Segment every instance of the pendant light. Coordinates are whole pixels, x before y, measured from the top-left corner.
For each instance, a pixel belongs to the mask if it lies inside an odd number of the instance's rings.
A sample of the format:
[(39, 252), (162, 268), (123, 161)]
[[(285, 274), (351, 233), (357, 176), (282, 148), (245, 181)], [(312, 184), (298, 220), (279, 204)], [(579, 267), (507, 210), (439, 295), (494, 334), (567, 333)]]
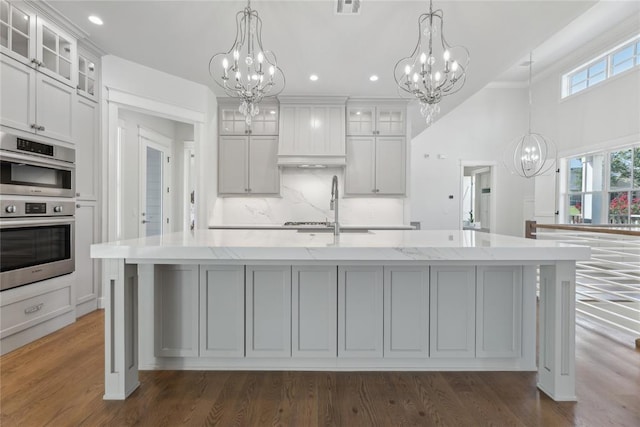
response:
[(443, 97), (454, 94), (462, 88), (466, 80), (466, 73), (470, 58), (469, 52), (464, 46), (451, 46), (446, 40), (443, 27), (443, 11), (439, 9), (434, 11), (432, 1), (429, 0), (429, 12), (421, 14), (418, 19), (418, 41), (410, 56), (400, 59), (396, 64), (394, 70), (394, 77), (401, 95), (407, 95), (419, 101), (421, 106), (421, 113), (426, 120), (427, 126), (431, 125), (440, 110), (439, 103)]
[(516, 174), (522, 177), (527, 178), (543, 175), (551, 171), (556, 163), (556, 149), (555, 145), (551, 139), (531, 130), (532, 114), (532, 92), (531, 88), (532, 74), (532, 53), (529, 54), (528, 102), (528, 131), (516, 139), (510, 144), (505, 152), (504, 164), (512, 174)]
[(251, 8), (250, 0), (248, 0), (245, 8), (236, 14), (236, 38), (229, 50), (215, 55), (209, 60), (209, 72), (216, 84), (223, 89), (226, 95), (240, 101), (239, 110), (245, 117), (246, 124), (251, 125), (251, 120), (259, 111), (258, 105), (265, 95), (274, 96), (284, 90), (285, 80), (282, 70), (277, 66), (276, 55), (271, 51), (264, 49), (261, 41), (262, 21), (257, 11)]

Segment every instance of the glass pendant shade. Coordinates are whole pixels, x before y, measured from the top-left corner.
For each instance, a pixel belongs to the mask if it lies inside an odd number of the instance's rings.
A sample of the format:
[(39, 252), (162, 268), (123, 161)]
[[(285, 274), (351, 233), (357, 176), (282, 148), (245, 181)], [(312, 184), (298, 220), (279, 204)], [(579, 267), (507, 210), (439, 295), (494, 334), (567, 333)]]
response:
[(252, 9), (248, 0), (247, 6), (236, 14), (236, 37), (234, 43), (228, 51), (216, 54), (209, 60), (209, 72), (217, 86), (223, 89), (226, 95), (240, 100), (239, 110), (245, 117), (246, 123), (250, 126), (252, 118), (260, 111), (258, 105), (265, 96), (275, 96), (283, 90), (285, 85), (285, 80), (283, 72), (277, 65), (276, 54), (263, 48), (261, 37), (262, 23), (257, 11)]
[(418, 41), (411, 55), (398, 60), (394, 69), (394, 78), (401, 94), (417, 99), (421, 105), (421, 112), (429, 127), (440, 111), (439, 103), (443, 97), (456, 93), (462, 88), (466, 80), (466, 73), (470, 58), (468, 50), (462, 46), (451, 46), (446, 40), (443, 28), (443, 13), (441, 9), (434, 11), (430, 0), (430, 8), (428, 13), (421, 14), (418, 19)]
[(553, 141), (549, 138), (537, 133), (531, 131), (531, 115), (532, 97), (531, 88), (532, 66), (532, 53), (530, 53), (529, 62), (529, 79), (528, 94), (529, 98), (528, 111), (528, 131), (511, 142), (504, 153), (504, 157), (503, 162), (512, 174), (516, 174), (522, 177), (527, 178), (543, 175), (551, 171), (554, 167), (556, 163), (557, 150)]

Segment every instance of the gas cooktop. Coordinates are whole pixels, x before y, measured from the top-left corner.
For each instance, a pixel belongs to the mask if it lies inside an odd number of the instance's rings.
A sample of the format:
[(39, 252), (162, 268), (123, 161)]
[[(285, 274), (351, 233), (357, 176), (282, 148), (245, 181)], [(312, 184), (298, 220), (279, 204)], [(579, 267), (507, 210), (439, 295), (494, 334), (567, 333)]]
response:
[(324, 226), (328, 227), (330, 225), (329, 223), (325, 221), (321, 222), (305, 221), (301, 222), (289, 221), (284, 223), (284, 226)]

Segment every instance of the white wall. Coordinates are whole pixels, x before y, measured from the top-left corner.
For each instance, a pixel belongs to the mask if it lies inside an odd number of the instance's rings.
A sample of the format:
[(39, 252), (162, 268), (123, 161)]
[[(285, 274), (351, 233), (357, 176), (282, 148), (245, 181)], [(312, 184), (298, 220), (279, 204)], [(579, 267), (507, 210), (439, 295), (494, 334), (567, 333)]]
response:
[(203, 85), (153, 69), (113, 55), (102, 56), (103, 85), (108, 88), (112, 87), (125, 92), (185, 109), (203, 113), (207, 113), (207, 98), (209, 90)]
[[(344, 194), (344, 168), (332, 168), (302, 171), (295, 168), (283, 168), (281, 172), (281, 197), (226, 197), (218, 199), (210, 224), (282, 224), (287, 221), (334, 221), (334, 212), (328, 208), (331, 197), (331, 185), (333, 174), (338, 176), (340, 194)], [(364, 224), (369, 225), (403, 225), (404, 211), (404, 198), (371, 198), (349, 197), (345, 198), (341, 196), (339, 202), (339, 222), (344, 225)]]
[[(603, 53), (640, 32), (640, 17), (636, 16), (620, 23), (613, 23), (612, 29), (601, 36), (584, 43), (582, 47), (534, 82), (533, 88), (534, 106), (532, 119), (534, 130), (552, 138), (558, 146), (559, 157), (563, 157), (640, 142), (640, 71), (639, 67), (569, 97), (561, 100), (561, 79), (562, 75), (588, 60)], [(535, 211), (536, 219), (541, 222), (555, 222), (553, 215), (549, 215), (557, 204), (555, 198), (557, 182), (553, 179), (545, 177), (535, 180), (536, 190)]]
[(441, 118), (429, 128), (412, 140), (411, 147), (411, 221), (421, 221), (421, 229), (460, 229), (462, 221), (461, 208), (463, 163), (494, 164), (496, 187), (491, 189), (496, 205), (496, 223), (492, 225), (492, 232), (519, 236), (523, 236), (524, 224), (523, 204), (526, 197), (533, 197), (533, 182), (510, 174), (501, 161), (505, 147), (526, 130), (527, 116), (527, 97), (526, 88), (485, 88), (471, 97), (453, 111)]

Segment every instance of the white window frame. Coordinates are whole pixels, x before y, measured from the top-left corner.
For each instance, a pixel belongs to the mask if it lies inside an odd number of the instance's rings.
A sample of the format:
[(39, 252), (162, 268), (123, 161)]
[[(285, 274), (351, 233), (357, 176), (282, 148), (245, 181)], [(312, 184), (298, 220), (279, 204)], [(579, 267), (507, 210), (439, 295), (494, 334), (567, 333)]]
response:
[[(612, 77), (624, 74), (640, 66), (640, 33), (619, 44), (602, 54), (595, 57), (566, 73), (562, 77), (562, 91), (561, 98), (563, 99), (580, 93), (589, 88), (604, 82)], [(623, 71), (613, 74), (613, 56), (630, 46), (634, 47), (631, 60), (633, 64), (631, 67)], [(598, 81), (590, 84), (589, 69), (594, 65), (605, 59), (605, 74), (604, 79)], [(586, 71), (587, 75), (585, 80), (586, 86), (572, 92), (572, 78), (577, 75)]]
[[(592, 151), (580, 154), (575, 154), (562, 158), (561, 167), (562, 171), (561, 210), (561, 219), (563, 223), (568, 223), (570, 219), (570, 196), (581, 195), (583, 200), (585, 195), (593, 195), (600, 194), (602, 202), (600, 217), (605, 221), (605, 224), (609, 223), (609, 210), (610, 202), (609, 197), (611, 192), (617, 192), (621, 193), (626, 192), (631, 195), (635, 192), (640, 191), (640, 187), (634, 186), (633, 163), (633, 154), (632, 157), (632, 170), (630, 187), (625, 189), (610, 189), (611, 170), (610, 165), (611, 153), (631, 149), (631, 150), (640, 149), (640, 142), (635, 143), (604, 150)], [(601, 190), (586, 190), (583, 175), (582, 191), (570, 191), (569, 181), (570, 177), (569, 168), (569, 162), (571, 159), (590, 156), (597, 156), (602, 155), (604, 159), (604, 174), (602, 186)], [(629, 203), (629, 212), (627, 215), (627, 224), (634, 220), (631, 211), (631, 206)]]

